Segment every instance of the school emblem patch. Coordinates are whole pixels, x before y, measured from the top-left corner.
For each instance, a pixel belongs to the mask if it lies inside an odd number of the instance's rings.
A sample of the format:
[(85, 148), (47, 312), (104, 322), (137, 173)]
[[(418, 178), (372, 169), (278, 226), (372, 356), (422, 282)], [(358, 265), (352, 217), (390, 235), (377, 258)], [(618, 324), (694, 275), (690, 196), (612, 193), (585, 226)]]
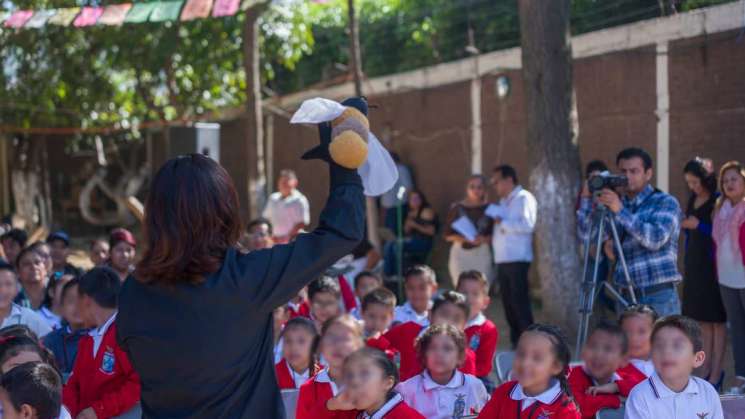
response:
[(470, 348), (472, 351), (476, 351), (478, 348), (480, 344), (480, 335), (478, 334), (474, 334), (476, 335), (473, 335), (470, 341)]
[(703, 412), (701, 413), (697, 413), (698, 418), (701, 419), (706, 419), (708, 417), (709, 413), (707, 412)]
[(465, 406), (466, 408), (465, 399), (466, 394), (456, 394), (456, 400), (454, 404), (453, 412), (452, 417), (454, 419), (462, 419), (465, 415)]
[(552, 414), (552, 412), (544, 410), (541, 410), (541, 411), (536, 418), (537, 419), (550, 419), (550, 417)]
[(115, 367), (115, 358), (112, 347), (107, 347), (102, 359), (100, 370), (102, 373), (109, 375), (113, 374)]

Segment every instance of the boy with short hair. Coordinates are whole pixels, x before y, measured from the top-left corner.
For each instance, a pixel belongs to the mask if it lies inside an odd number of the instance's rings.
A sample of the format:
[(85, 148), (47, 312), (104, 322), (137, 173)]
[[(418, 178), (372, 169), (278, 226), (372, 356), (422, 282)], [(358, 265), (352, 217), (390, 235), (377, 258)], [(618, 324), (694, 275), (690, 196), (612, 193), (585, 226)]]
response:
[(651, 353), (655, 371), (649, 378), (635, 387), (627, 399), (625, 415), (626, 419), (657, 419), (697, 417), (703, 419), (723, 419), (723, 412), (719, 395), (709, 382), (692, 375), (692, 371), (702, 365), (705, 358), (700, 327), (696, 321), (681, 315), (672, 315), (661, 319), (655, 324), (651, 337), (652, 348)]
[(478, 271), (472, 270), (462, 272), (458, 277), (457, 291), (465, 295), (469, 305), (469, 316), (464, 330), (468, 347), (476, 354), (476, 375), (484, 384), (489, 394), (494, 390), (494, 384), (489, 378), (492, 369), (493, 359), (499, 339), (499, 333), (494, 323), (487, 319), (483, 312), (490, 304), (490, 298), (488, 294), (489, 284), (484, 274)]
[[(383, 286), (383, 281), (378, 275), (370, 271), (362, 271), (354, 277), (354, 292), (356, 301), (356, 305), (350, 312), (350, 314), (359, 320), (362, 320), (361, 308), (364, 297), (372, 291)], [(394, 301), (395, 303), (395, 296)]]
[(383, 333), (387, 332), (392, 322), (396, 305), (396, 298), (395, 294), (386, 288), (381, 287), (373, 290), (363, 297), (361, 305), (361, 316), (364, 323), (364, 329), (365, 337), (369, 339), (375, 339), (380, 337)]
[(53, 419), (60, 417), (62, 393), (62, 379), (52, 366), (41, 362), (31, 362), (22, 364), (3, 374), (0, 383), (0, 401), (3, 417), (7, 419), (20, 418)]
[(331, 318), (341, 314), (341, 291), (338, 280), (325, 275), (322, 275), (308, 285), (308, 297), (310, 305), (310, 317), (314, 322), (319, 333), (324, 322)]
[(429, 266), (423, 265), (415, 265), (407, 270), (404, 275), (404, 288), (407, 301), (406, 303), (396, 308), (393, 323), (396, 324), (402, 324), (412, 321), (424, 327), (429, 326), (429, 311), (432, 306), (432, 299), (437, 291), (438, 286), (435, 273)]
[(44, 346), (52, 351), (60, 371), (64, 374), (68, 374), (72, 372), (77, 353), (79, 342), (83, 336), (87, 335), (88, 330), (84, 328), (83, 321), (78, 311), (78, 279), (74, 278), (63, 285), (61, 293), (61, 311), (63, 322), (61, 327), (53, 331), (43, 338), (43, 342)]
[(117, 313), (118, 297), (122, 284), (117, 273), (108, 267), (97, 267), (81, 277), (78, 284), (78, 306), (80, 315), (85, 326), (94, 328), (80, 340), (77, 357), (72, 373), (63, 391), (64, 404), (75, 418), (103, 418), (117, 416), (130, 411), (140, 399), (140, 381), (127, 356), (117, 343), (115, 321)]

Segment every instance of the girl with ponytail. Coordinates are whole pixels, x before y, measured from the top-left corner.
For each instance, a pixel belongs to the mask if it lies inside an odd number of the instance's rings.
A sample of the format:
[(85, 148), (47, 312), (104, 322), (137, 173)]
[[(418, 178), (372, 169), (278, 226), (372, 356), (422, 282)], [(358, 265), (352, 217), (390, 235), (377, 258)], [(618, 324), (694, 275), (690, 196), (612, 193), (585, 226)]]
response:
[(510, 381), (497, 388), (478, 418), (494, 419), (498, 418), (533, 419), (581, 419), (580, 412), (574, 401), (567, 381), (570, 359), (570, 349), (566, 338), (558, 327), (534, 323), (521, 336), (518, 343), (512, 371), (515, 381)]

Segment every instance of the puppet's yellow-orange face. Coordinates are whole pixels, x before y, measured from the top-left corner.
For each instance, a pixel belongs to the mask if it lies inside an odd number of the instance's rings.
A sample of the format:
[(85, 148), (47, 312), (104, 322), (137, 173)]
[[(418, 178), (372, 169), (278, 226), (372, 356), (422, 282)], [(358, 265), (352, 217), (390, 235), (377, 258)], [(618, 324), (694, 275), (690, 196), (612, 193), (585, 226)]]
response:
[(332, 127), (332, 131), (331, 135), (332, 139), (329, 145), (329, 152), (333, 160), (338, 164), (349, 169), (358, 169), (365, 161), (368, 153), (367, 140), (369, 133), (369, 121), (361, 112), (354, 108), (347, 107), (343, 114), (338, 117), (331, 122)]

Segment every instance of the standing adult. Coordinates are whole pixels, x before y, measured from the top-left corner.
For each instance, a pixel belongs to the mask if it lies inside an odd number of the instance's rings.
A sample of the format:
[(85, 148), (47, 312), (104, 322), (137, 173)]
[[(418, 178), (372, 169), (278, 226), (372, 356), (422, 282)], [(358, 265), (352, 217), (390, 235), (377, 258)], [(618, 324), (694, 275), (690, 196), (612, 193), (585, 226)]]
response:
[(492, 182), (500, 200), (501, 215), (494, 219), (492, 244), (504, 309), (510, 329), (510, 338), (514, 348), (520, 336), (533, 322), (533, 318), (529, 295), (528, 272), (533, 259), (532, 238), (537, 216), (537, 202), (533, 195), (519, 185), (516, 170), (508, 165), (500, 165), (494, 169)]
[(717, 198), (717, 181), (711, 166), (711, 161), (697, 157), (684, 165), (684, 177), (691, 194), (686, 207), (686, 217), (680, 224), (685, 233), (686, 239), (683, 287), (682, 314), (696, 320), (701, 327), (706, 358), (698, 374), (718, 388), (721, 388), (724, 374), (722, 366), (726, 345), (726, 314), (721, 297), (714, 260), (714, 247), (712, 237), (712, 216)]
[[(403, 223), (404, 235), (401, 246), (402, 265), (406, 260), (411, 264), (421, 264), (426, 262), (426, 258), (433, 246), (434, 238), (437, 231), (438, 223), (437, 215), (422, 192), (413, 189), (408, 196), (408, 206), (405, 219)], [(390, 241), (385, 244), (384, 251), (384, 267), (386, 275), (393, 275), (397, 273), (397, 268), (399, 245), (397, 241)], [(401, 274), (405, 271), (406, 267), (402, 267)]]
[(117, 228), (111, 232), (109, 240), (110, 254), (108, 264), (119, 276), (122, 281), (126, 279), (134, 269), (134, 262), (136, 255), (136, 241), (133, 234), (129, 230), (122, 228)]
[[(489, 243), (492, 231), (492, 220), (486, 216), (485, 212), (488, 205), (486, 180), (482, 175), (474, 174), (467, 179), (465, 197), (461, 200), (452, 204), (446, 217), (445, 230), (445, 240), (451, 244), (448, 265), (449, 273), (454, 288), (457, 287), (456, 280), (462, 272), (473, 270), (483, 273), (490, 280), (492, 276), (492, 256)], [(462, 217), (466, 217), (475, 227), (477, 234), (474, 240), (470, 240), (453, 228), (453, 223)]]
[[(391, 153), (392, 158), (395, 162), (398, 173), (398, 178), (392, 189), (380, 196), (380, 202), (384, 215), (384, 226), (390, 230), (394, 235), (398, 236), (398, 211), (402, 212), (401, 218), (405, 220), (407, 213), (407, 202), (408, 192), (414, 188), (414, 184), (411, 172), (407, 166), (401, 162), (399, 155), (396, 153)], [(400, 193), (402, 187), (404, 193)]]
[(745, 168), (739, 162), (731, 161), (723, 165), (720, 171), (719, 178), (720, 189), (722, 194), (717, 201), (714, 214), (713, 231), (713, 236), (716, 246), (716, 263), (721, 295), (729, 322), (735, 363), (735, 373), (741, 389), (745, 388)]
[[(169, 160), (155, 175), (145, 207), (145, 233), (146, 249), (134, 275), (126, 281), (121, 293), (118, 318), (118, 341), (128, 354), (142, 381), (143, 418), (284, 418), (284, 409), (276, 382), (273, 358), (272, 314), (274, 309), (290, 301), (302, 287), (322, 273), (337, 260), (352, 251), (363, 237), (365, 208), (361, 179), (357, 172), (330, 162), (330, 194), (317, 228), (311, 233), (301, 234), (291, 243), (244, 254), (236, 250), (241, 231), (238, 197), (232, 181), (225, 169), (208, 157), (194, 154)], [(323, 147), (330, 142), (331, 126), (324, 122), (320, 130)], [(358, 98), (355, 102), (366, 114), (366, 105)]]
[[(678, 201), (672, 196), (651, 186), (650, 182), (653, 175), (653, 165), (651, 156), (644, 150), (637, 148), (627, 148), (617, 155), (616, 163), (619, 170), (626, 178), (628, 182), (627, 186), (617, 191), (607, 188), (599, 192), (597, 202), (606, 206), (615, 216), (616, 224), (630, 279), (638, 303), (652, 306), (661, 317), (680, 313), (680, 301), (676, 288), (681, 279), (677, 266), (678, 244), (682, 214)], [(585, 239), (590, 234), (592, 202), (592, 197), (582, 197), (577, 220), (581, 238)], [(621, 263), (616, 263), (614, 275), (615, 282), (628, 297), (628, 283)]]
[(310, 212), (308, 200), (297, 188), (299, 183), (296, 173), (291, 170), (285, 169), (280, 172), (278, 180), (278, 191), (270, 195), (263, 212), (262, 216), (270, 221), (274, 231), (274, 242), (278, 244), (287, 243), (294, 239), (297, 234), (309, 226), (310, 222)]

